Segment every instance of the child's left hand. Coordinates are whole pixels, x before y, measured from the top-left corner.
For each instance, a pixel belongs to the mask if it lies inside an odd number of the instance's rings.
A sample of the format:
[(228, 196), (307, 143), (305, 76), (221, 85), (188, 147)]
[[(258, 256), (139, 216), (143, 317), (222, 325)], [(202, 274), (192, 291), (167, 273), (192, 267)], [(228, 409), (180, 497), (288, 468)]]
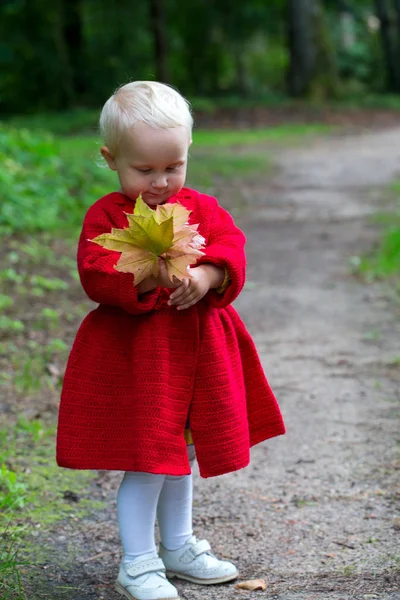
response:
[(176, 306), (178, 310), (184, 310), (194, 305), (205, 296), (210, 289), (217, 288), (221, 285), (224, 279), (224, 269), (210, 264), (202, 264), (197, 267), (189, 268), (190, 277), (183, 279), (181, 284), (170, 296), (168, 304), (171, 306)]

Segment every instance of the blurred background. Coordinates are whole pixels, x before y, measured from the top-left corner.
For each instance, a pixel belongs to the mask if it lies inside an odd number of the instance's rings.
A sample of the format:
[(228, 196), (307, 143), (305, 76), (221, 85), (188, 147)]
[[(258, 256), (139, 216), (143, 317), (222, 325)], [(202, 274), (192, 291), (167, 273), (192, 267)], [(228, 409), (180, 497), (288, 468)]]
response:
[[(215, 103), (229, 107), (249, 103), (268, 104), (281, 103), (285, 97), (308, 98), (315, 101), (347, 100), (359, 105), (377, 103), (376, 94), (396, 94), (400, 92), (400, 2), (396, 0), (248, 0), (243, 4), (225, 0), (120, 0), (113, 2), (97, 0), (2, 0), (0, 8), (0, 109), (3, 116), (80, 108), (99, 108), (118, 85), (134, 79), (156, 79), (176, 86), (195, 103), (197, 108), (211, 111)], [(388, 105), (398, 106), (397, 97), (380, 101)]]

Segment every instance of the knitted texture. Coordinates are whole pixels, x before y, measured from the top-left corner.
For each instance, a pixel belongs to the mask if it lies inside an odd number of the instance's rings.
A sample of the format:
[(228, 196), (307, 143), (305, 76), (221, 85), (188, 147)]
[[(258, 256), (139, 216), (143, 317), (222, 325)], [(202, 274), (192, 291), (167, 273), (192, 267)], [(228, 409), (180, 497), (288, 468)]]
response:
[(220, 266), (229, 272), (230, 283), (221, 295), (212, 290), (197, 304), (181, 312), (167, 304), (171, 290), (159, 288), (139, 296), (133, 284), (133, 275), (119, 272), (113, 268), (121, 254), (105, 249), (89, 240), (109, 230), (128, 226), (125, 212), (133, 212), (134, 203), (121, 193), (112, 193), (97, 201), (89, 210), (85, 218), (78, 249), (78, 267), (84, 291), (99, 306), (85, 318), (78, 332), (69, 357), (61, 396), (57, 441), (57, 461), (60, 466), (79, 469), (129, 470), (174, 475), (190, 474), (184, 431), (189, 418), (201, 476), (215, 476), (245, 467), (249, 462), (249, 446), (285, 432), (279, 407), (266, 379), (254, 344), (243, 323), (231, 304), (243, 287), (245, 279), (244, 235), (235, 225), (231, 217), (212, 197), (185, 188), (168, 202), (179, 202), (191, 211), (190, 223), (199, 223), (199, 233), (206, 238), (205, 256), (198, 260)]

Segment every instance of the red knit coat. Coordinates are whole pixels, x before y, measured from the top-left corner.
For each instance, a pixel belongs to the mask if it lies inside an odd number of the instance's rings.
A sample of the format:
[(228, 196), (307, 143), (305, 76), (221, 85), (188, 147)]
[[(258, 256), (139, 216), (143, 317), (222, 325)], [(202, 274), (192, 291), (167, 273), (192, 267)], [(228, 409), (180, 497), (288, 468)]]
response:
[(124, 213), (133, 213), (134, 203), (122, 193), (114, 192), (98, 200), (87, 212), (78, 248), (78, 268), (84, 290), (99, 306), (85, 318), (79, 329), (68, 360), (61, 397), (57, 439), (57, 461), (60, 466), (77, 469), (124, 470), (174, 475), (190, 474), (184, 432), (188, 416), (201, 476), (212, 477), (243, 468), (249, 463), (250, 446), (285, 432), (279, 407), (265, 377), (253, 342), (243, 323), (231, 304), (243, 287), (245, 279), (244, 235), (235, 225), (230, 215), (210, 196), (184, 188), (168, 202), (179, 202), (191, 211), (190, 224), (199, 223), (199, 233), (206, 238), (205, 256), (196, 263), (207, 262), (228, 269), (231, 283), (222, 295), (212, 290), (195, 305), (181, 312), (167, 304), (171, 290), (159, 287), (139, 296), (133, 284), (133, 276), (113, 269), (121, 254), (103, 248), (89, 240), (116, 227), (121, 229), (129, 224)]

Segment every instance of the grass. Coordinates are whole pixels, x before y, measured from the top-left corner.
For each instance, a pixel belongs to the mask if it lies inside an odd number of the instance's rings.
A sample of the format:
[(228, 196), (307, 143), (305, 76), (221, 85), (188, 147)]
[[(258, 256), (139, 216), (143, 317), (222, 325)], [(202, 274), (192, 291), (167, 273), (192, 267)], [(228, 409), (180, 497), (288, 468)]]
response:
[(305, 137), (332, 132), (333, 127), (322, 123), (307, 124), (297, 123), (289, 123), (265, 128), (225, 130), (218, 131), (212, 130), (195, 130), (193, 136), (194, 145), (217, 148), (225, 147), (253, 145), (261, 144), (269, 142), (279, 142), (286, 143), (301, 140)]
[[(77, 323), (88, 310), (82, 299), (74, 299), (80, 287), (76, 279), (75, 249), (72, 245), (55, 240), (46, 233), (38, 233), (35, 237), (16, 235), (4, 238), (3, 252), (0, 258), (0, 288), (8, 291), (0, 296), (1, 313), (0, 320), (0, 396), (8, 411), (0, 412), (0, 598), (26, 599), (19, 582), (20, 572), (33, 569), (36, 563), (46, 559), (47, 550), (44, 544), (38, 545), (36, 535), (51, 530), (60, 522), (79, 517), (92, 511), (97, 505), (90, 496), (90, 483), (95, 476), (92, 472), (59, 469), (55, 460), (55, 420), (63, 368)], [(72, 505), (64, 493), (72, 489), (79, 497), (79, 502)]]
[[(49, 426), (41, 419), (29, 420), (20, 416), (14, 424), (3, 425), (0, 430), (0, 598), (25, 598), (22, 588), (20, 575), (21, 569), (29, 570), (38, 559), (38, 552), (45, 561), (46, 547), (36, 548), (35, 532), (45, 532), (53, 527), (57, 522), (70, 518), (72, 513), (75, 519), (80, 517), (99, 506), (90, 496), (89, 483), (96, 474), (85, 471), (72, 471), (59, 469), (54, 459), (54, 426)], [(68, 489), (79, 493), (79, 504), (74, 503), (73, 510), (67, 496)]]
[[(96, 476), (93, 472), (61, 469), (57, 466), (55, 459), (55, 427), (46, 423), (43, 419), (28, 419), (20, 416), (12, 426), (0, 428), (1, 451), (0, 456), (1, 469), (6, 477), (0, 476), (0, 499), (2, 510), (0, 518), (0, 526), (12, 537), (14, 533), (28, 532), (33, 527), (39, 526), (45, 528), (71, 515), (71, 506), (65, 499), (65, 492), (72, 489), (78, 492), (81, 497), (78, 505), (74, 505), (73, 514), (85, 513), (85, 508), (94, 506), (86, 485)], [(11, 525), (9, 518), (11, 513), (13, 517)], [(12, 478), (9, 482), (11, 472)]]
[(351, 262), (354, 272), (362, 277), (368, 282), (380, 280), (384, 280), (388, 281), (400, 297), (400, 180), (394, 182), (390, 187), (390, 192), (395, 195), (396, 201), (396, 207), (390, 212), (377, 214), (373, 220), (377, 223), (381, 230), (381, 235), (379, 241), (373, 249), (366, 255), (359, 257), (352, 257)]
[(21, 560), (18, 555), (18, 547), (12, 542), (8, 542), (8, 529), (4, 530), (0, 539), (0, 592), (2, 600), (27, 600), (22, 587), (20, 571), (21, 568), (27, 565), (26, 561)]

